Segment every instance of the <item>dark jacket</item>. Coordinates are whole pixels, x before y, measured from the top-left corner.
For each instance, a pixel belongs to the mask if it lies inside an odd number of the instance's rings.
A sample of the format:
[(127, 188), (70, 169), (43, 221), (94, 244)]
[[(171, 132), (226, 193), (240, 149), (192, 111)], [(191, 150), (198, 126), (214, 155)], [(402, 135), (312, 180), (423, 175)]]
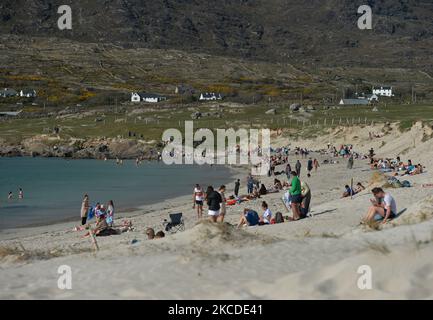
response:
[(220, 210), (220, 204), (222, 201), (221, 195), (217, 192), (216, 191), (212, 191), (207, 197), (207, 203), (209, 207), (209, 210), (216, 211)]

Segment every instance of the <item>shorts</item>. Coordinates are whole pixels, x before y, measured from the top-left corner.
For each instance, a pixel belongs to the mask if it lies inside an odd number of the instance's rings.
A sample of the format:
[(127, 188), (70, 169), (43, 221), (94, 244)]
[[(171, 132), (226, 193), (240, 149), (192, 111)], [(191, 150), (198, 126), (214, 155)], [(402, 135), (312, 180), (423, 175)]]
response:
[(201, 206), (203, 206), (203, 201), (196, 200), (196, 202), (195, 200), (196, 205)]
[[(376, 221), (380, 221), (384, 220), (384, 217), (377, 213), (376, 213), (373, 218), (375, 222)], [(389, 219), (394, 219), (396, 216), (397, 215), (393, 212), (392, 211), (388, 218)], [(386, 215), (387, 211), (388, 210), (384, 209), (385, 213), (385, 217)]]
[(293, 203), (300, 204), (302, 202), (302, 198), (301, 194), (297, 194), (299, 195), (291, 195), (291, 202)]
[(208, 215), (211, 216), (215, 216), (215, 217), (219, 216), (220, 212), (220, 210), (208, 210)]

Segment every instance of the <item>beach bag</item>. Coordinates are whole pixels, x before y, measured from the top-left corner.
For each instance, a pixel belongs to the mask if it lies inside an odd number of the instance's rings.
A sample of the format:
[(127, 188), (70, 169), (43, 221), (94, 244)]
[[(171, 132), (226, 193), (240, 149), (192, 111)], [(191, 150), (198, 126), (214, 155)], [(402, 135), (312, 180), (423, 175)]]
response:
[(275, 224), (282, 223), (284, 222), (284, 218), (282, 213), (281, 212), (277, 212), (275, 215)]
[(405, 180), (402, 182), (402, 187), (408, 188), (411, 187), (411, 183), (409, 181)]

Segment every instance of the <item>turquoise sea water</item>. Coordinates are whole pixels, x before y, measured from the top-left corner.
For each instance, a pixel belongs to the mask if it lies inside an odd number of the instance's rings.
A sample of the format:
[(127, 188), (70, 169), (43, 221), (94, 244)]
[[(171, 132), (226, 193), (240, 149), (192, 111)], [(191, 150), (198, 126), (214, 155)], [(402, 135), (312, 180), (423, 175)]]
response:
[[(191, 194), (195, 183), (200, 183), (204, 188), (209, 184), (217, 186), (230, 181), (230, 169), (220, 166), (168, 166), (161, 163), (144, 163), (137, 167), (134, 161), (125, 161), (123, 165), (119, 166), (112, 161), (48, 159), (42, 158), (0, 158), (0, 229), (12, 228), (47, 224), (64, 221), (73, 218), (80, 220), (80, 210), (83, 194), (89, 194), (91, 205), (97, 202), (106, 203), (113, 199), (117, 210), (135, 208), (142, 205), (153, 204), (165, 199)], [(24, 200), (18, 200), (18, 190), (21, 186), (24, 192)], [(15, 198), (11, 201), (7, 199), (9, 191), (13, 192)]]

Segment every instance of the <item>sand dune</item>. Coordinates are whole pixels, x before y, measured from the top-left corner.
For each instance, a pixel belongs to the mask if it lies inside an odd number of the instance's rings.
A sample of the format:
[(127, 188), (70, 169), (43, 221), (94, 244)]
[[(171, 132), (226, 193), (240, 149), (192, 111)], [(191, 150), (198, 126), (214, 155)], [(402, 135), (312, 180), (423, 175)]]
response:
[[(403, 177), (415, 185), (411, 188), (388, 189), (397, 201), (400, 217), (376, 231), (360, 224), (360, 219), (366, 211), (371, 197), (368, 189), (351, 199), (340, 199), (343, 187), (353, 179), (371, 186), (384, 184), (385, 180), (371, 171), (366, 161), (355, 161), (354, 169), (348, 172), (344, 159), (335, 164), (322, 164), (318, 171), (308, 181), (313, 193), (312, 208), (313, 217), (301, 221), (268, 226), (238, 229), (234, 228), (244, 207), (260, 210), (261, 200), (267, 200), (273, 213), (280, 211), (287, 214), (280, 200), (282, 193), (271, 194), (259, 199), (228, 208), (227, 224), (215, 225), (208, 222), (197, 223), (190, 196), (166, 201), (126, 215), (133, 223), (135, 230), (121, 235), (97, 239), (101, 251), (94, 252), (90, 240), (81, 238), (83, 233), (72, 231), (74, 224), (69, 223), (30, 229), (0, 232), (0, 298), (9, 299), (23, 298), (38, 299), (125, 299), (313, 299), (317, 298), (334, 299), (431, 299), (433, 294), (433, 188), (422, 186), (432, 182), (433, 159), (431, 153), (433, 141), (426, 138), (431, 132), (431, 128), (417, 124), (411, 130), (401, 133), (394, 124), (386, 127), (339, 129), (313, 140), (304, 141), (302, 145), (321, 150), (328, 142), (338, 144), (351, 141), (362, 152), (374, 147), (380, 155), (392, 157), (401, 154), (403, 158), (411, 157), (414, 162), (422, 162), (428, 171), (420, 176)], [(147, 227), (162, 229), (162, 220), (174, 212), (184, 212), (187, 230), (159, 240), (146, 240), (145, 231)], [(72, 290), (61, 290), (57, 287), (58, 269), (62, 264), (72, 267)], [(358, 268), (364, 265), (370, 266), (372, 273), (372, 290), (361, 290), (358, 286), (359, 277)], [(368, 132), (386, 130), (384, 137), (369, 141)], [(276, 138), (273, 145), (283, 145), (284, 138)], [(263, 177), (263, 182), (269, 186), (272, 179)], [(323, 160), (325, 156), (313, 154)], [(244, 173), (237, 173), (244, 180)]]

